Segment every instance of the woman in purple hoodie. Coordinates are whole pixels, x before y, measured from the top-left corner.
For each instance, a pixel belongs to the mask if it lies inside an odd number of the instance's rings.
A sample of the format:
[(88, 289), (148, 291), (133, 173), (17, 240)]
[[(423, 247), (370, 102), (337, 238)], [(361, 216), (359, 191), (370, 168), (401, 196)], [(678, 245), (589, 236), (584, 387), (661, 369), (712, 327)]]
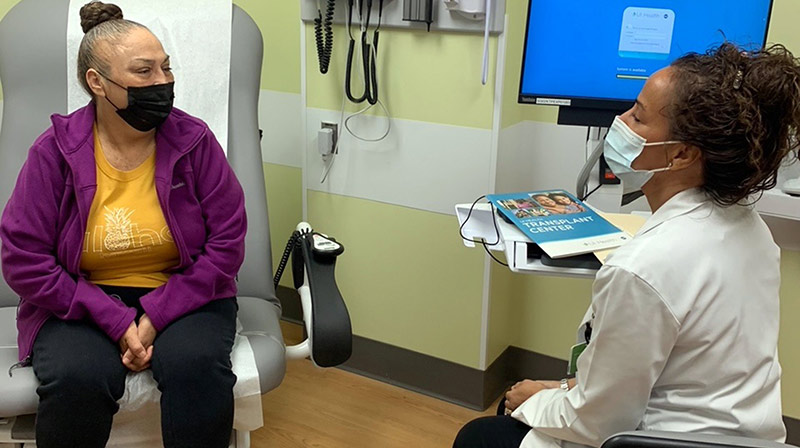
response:
[(204, 122), (172, 107), (174, 78), (161, 43), (145, 26), (124, 19), (118, 6), (98, 2), (85, 5), (80, 11), (84, 36), (78, 55), (78, 77), (93, 101), (68, 116), (52, 115), (52, 126), (34, 142), (0, 222), (3, 277), (21, 298), (18, 314), (20, 363), (31, 364), (40, 382), (36, 435), (38, 447), (105, 447), (113, 418), (124, 391), (127, 372), (151, 368), (161, 392), (162, 430), (165, 447), (223, 447), (228, 445), (233, 421), (233, 375), (230, 356), (234, 340), (237, 305), (235, 277), (243, 260), (246, 223), (243, 192), (214, 136)]

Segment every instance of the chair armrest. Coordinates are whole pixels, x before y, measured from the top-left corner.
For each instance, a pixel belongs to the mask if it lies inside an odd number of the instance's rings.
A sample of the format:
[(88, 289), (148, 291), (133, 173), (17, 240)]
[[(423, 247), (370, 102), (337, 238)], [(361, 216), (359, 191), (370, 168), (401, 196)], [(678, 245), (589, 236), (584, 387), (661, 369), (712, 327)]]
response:
[(292, 255), (292, 266), (294, 281), (300, 297), (303, 310), (303, 318), (308, 338), (297, 346), (287, 347), (287, 356), (291, 359), (310, 357), (318, 367), (333, 367), (346, 362), (352, 352), (352, 334), (350, 317), (335, 280), (335, 269), (336, 257), (344, 251), (343, 246), (331, 238), (311, 231), (310, 225), (301, 222), (297, 228), (301, 235)]
[(685, 433), (658, 431), (631, 431), (614, 435), (604, 442), (601, 448), (786, 448), (792, 446), (776, 442), (743, 437), (718, 435)]

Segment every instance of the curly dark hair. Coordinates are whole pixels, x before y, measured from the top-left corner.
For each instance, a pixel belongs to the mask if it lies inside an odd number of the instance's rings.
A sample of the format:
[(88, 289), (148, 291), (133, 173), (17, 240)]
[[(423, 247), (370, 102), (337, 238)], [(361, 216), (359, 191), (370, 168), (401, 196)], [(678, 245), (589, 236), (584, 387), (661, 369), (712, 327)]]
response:
[(800, 126), (800, 62), (783, 45), (777, 44), (757, 51), (747, 52), (728, 42), (704, 54), (690, 53), (672, 62), (673, 98), (670, 116), (672, 138), (694, 145), (702, 151), (704, 174), (704, 189), (720, 205), (727, 206), (757, 200), (760, 193), (776, 186), (779, 167), (788, 154), (796, 151), (798, 144), (796, 134)]

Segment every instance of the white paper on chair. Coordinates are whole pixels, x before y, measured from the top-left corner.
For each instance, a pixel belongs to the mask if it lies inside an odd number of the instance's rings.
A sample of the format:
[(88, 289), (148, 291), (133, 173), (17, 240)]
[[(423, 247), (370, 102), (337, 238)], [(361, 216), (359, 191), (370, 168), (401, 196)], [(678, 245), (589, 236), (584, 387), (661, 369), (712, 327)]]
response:
[[(255, 430), (263, 425), (260, 383), (253, 350), (247, 338), (237, 334), (231, 354), (232, 368), (238, 379), (234, 387), (235, 408), (234, 419), (234, 428), (238, 430), (249, 431)], [(152, 410), (159, 411), (160, 394), (150, 369), (137, 373), (129, 373), (126, 380), (126, 386), (124, 396), (119, 400), (120, 408), (120, 415), (143, 415), (142, 419), (125, 419), (131, 421), (119, 428), (116, 421), (120, 419), (115, 416), (115, 427), (112, 439), (117, 437), (124, 441), (128, 435), (140, 437), (148, 427), (153, 425), (152, 419), (159, 421), (159, 413)]]
[[(134, 0), (106, 0), (121, 7), (125, 18), (145, 25), (160, 39), (166, 53), (170, 55), (171, 65), (175, 74), (175, 107), (202, 119), (207, 123), (226, 152), (228, 139), (228, 117), (232, 7), (231, 0)], [(83, 34), (80, 24), (79, 9), (90, 0), (70, 0), (67, 31), (67, 75), (68, 111), (71, 112), (86, 105), (90, 98), (82, 89), (77, 78), (77, 53)]]

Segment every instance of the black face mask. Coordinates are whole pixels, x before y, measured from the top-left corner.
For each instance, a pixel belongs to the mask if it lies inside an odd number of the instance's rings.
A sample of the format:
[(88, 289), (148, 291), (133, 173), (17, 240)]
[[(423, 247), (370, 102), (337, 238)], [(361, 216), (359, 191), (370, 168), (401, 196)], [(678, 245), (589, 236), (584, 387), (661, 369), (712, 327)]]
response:
[(127, 91), (128, 95), (128, 104), (126, 108), (120, 109), (106, 96), (107, 101), (115, 108), (118, 115), (132, 127), (142, 132), (147, 132), (161, 125), (169, 115), (173, 107), (174, 93), (174, 82), (143, 87), (130, 87), (126, 88), (106, 77), (112, 83)]

